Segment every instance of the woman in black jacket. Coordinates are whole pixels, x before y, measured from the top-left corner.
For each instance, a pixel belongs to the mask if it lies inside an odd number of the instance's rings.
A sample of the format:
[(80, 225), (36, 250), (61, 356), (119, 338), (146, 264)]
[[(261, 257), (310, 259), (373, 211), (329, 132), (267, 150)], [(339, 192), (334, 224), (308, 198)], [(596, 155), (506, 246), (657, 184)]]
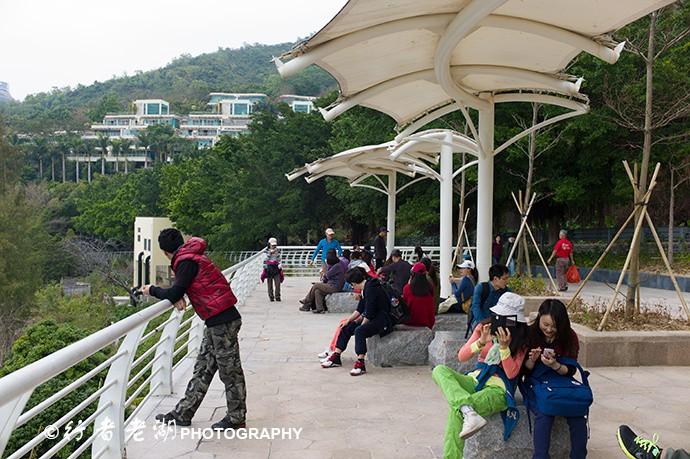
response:
[(353, 268), (348, 271), (346, 277), (355, 290), (361, 290), (362, 297), (355, 312), (342, 324), (342, 328), (338, 337), (334, 353), (321, 363), (322, 368), (328, 368), (342, 366), (341, 354), (346, 348), (350, 339), (354, 334), (355, 340), (355, 352), (358, 358), (349, 374), (353, 376), (359, 376), (366, 372), (364, 359), (367, 351), (366, 338), (376, 335), (384, 336), (392, 331), (392, 324), (389, 314), (390, 301), (379, 280), (369, 278), (364, 270), (360, 268)]

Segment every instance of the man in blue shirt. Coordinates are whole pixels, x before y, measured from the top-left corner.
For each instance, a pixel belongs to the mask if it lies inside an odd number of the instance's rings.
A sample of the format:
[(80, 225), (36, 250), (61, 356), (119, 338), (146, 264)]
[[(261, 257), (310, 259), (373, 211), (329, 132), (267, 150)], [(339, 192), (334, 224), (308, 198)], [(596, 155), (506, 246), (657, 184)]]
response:
[[(507, 286), (509, 278), (509, 271), (507, 267), (500, 264), (495, 264), (489, 270), (489, 275), (490, 281), (477, 284), (474, 290), (471, 309), (472, 315), (472, 322), (469, 330), (473, 330), (479, 322), (489, 317), (489, 309), (495, 305), (502, 294), (511, 290)], [(482, 298), (486, 284), (488, 287), (488, 295), (484, 295), (485, 299)]]
[(338, 256), (342, 256), (342, 249), (340, 244), (338, 240), (334, 238), (335, 231), (331, 228), (327, 228), (325, 232), (326, 237), (320, 240), (318, 244), (309, 261), (310, 266), (317, 257), (317, 256), (321, 251), (322, 276), (325, 272), (327, 254), (328, 250), (332, 249), (336, 250)]

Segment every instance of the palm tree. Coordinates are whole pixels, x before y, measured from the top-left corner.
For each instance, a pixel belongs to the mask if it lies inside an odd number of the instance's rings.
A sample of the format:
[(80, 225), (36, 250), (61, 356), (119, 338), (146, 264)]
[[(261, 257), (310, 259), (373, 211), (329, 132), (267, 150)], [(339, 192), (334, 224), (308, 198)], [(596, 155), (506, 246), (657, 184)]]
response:
[(109, 145), (112, 145), (109, 137), (99, 132), (97, 142), (100, 148), (101, 152), (101, 174), (105, 176), (105, 156)]

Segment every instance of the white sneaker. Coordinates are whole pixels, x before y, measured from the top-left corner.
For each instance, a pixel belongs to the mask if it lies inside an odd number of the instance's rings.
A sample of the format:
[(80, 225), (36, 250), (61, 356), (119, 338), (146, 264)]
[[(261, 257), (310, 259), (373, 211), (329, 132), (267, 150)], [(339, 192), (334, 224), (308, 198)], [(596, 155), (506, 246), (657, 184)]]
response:
[(485, 419), (476, 413), (477, 412), (472, 411), (463, 415), (464, 419), (463, 424), (463, 428), (459, 435), (461, 439), (465, 440), (475, 434), (484, 427), (488, 423)]
[(332, 353), (329, 349), (326, 350), (319, 354), (318, 355), (317, 357), (321, 360), (328, 358)]

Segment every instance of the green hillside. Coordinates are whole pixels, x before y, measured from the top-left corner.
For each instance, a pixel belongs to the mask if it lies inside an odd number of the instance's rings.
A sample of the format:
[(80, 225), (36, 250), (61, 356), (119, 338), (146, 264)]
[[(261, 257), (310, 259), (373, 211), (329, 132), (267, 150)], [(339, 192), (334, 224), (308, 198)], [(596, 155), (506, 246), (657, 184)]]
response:
[(64, 88), (28, 96), (24, 102), (7, 104), (0, 108), (10, 127), (19, 132), (48, 132), (64, 129), (82, 129), (87, 123), (101, 119), (106, 112), (125, 110), (131, 101), (138, 98), (160, 98), (171, 101), (173, 112), (183, 113), (193, 110), (203, 110), (209, 92), (263, 92), (273, 96), (288, 93), (307, 95), (318, 95), (335, 88), (335, 81), (326, 73), (315, 66), (288, 80), (281, 79), (271, 61), (271, 57), (279, 55), (291, 47), (291, 42), (273, 45), (253, 44), (237, 49), (222, 48), (215, 52), (196, 56), (182, 55), (163, 68), (119, 77), (85, 86), (81, 84), (75, 88)]

